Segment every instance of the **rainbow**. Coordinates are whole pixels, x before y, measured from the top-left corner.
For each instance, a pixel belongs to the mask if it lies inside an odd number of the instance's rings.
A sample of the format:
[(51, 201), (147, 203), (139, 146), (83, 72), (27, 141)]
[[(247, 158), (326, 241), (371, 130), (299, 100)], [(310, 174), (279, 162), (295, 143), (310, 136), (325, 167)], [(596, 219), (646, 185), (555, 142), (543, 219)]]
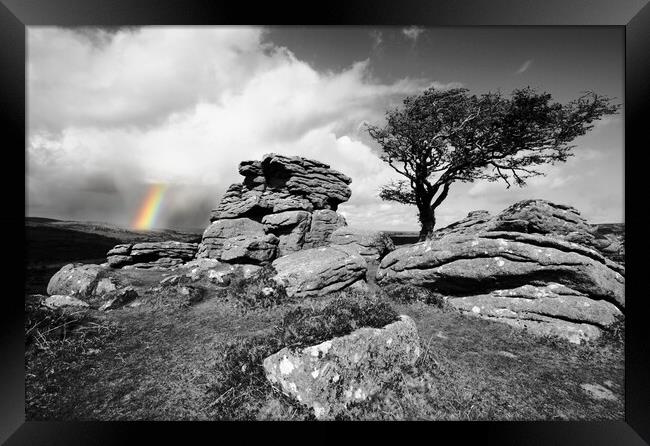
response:
[(160, 209), (166, 190), (167, 186), (163, 184), (152, 184), (149, 189), (145, 198), (139, 210), (136, 218), (133, 224), (133, 228), (137, 230), (148, 230), (152, 228)]

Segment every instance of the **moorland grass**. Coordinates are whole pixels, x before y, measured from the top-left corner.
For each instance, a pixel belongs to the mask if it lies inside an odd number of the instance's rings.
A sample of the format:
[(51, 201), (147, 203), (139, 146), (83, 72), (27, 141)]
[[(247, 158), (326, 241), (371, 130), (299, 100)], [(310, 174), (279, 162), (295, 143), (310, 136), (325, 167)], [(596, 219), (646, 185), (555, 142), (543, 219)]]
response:
[(219, 419), (256, 419), (261, 416), (278, 417), (271, 411), (264, 411), (271, 405), (283, 402), (295, 417), (299, 415), (309, 420), (312, 416), (308, 410), (283, 395), (267, 381), (262, 365), (264, 358), (286, 347), (294, 350), (348, 334), (360, 327), (380, 328), (397, 320), (398, 315), (388, 303), (352, 290), (347, 293), (337, 293), (325, 306), (298, 306), (286, 312), (270, 333), (264, 335), (233, 340), (225, 345), (223, 359), (215, 369), (217, 382), (208, 392), (217, 396), (211, 406), (214, 411), (214, 416)]
[[(403, 292), (370, 297), (352, 290), (322, 297), (269, 302), (256, 306), (249, 296), (239, 299), (226, 289), (206, 294), (202, 302), (187, 306), (170, 304), (178, 296), (167, 294), (168, 305), (145, 305), (102, 313), (85, 310), (62, 327), (55, 328), (69, 320), (50, 315), (50, 321), (37, 323), (45, 314), (33, 306), (26, 306), (26, 414), (28, 420), (119, 420), (312, 419), (314, 414), (267, 383), (260, 360), (284, 346), (311, 345), (363, 325), (382, 326), (397, 314), (411, 315), (418, 327), (423, 353), (415, 365), (402, 373), (378, 394), (362, 404), (352, 405), (338, 416), (342, 419), (425, 420), (588, 420), (623, 419), (624, 321), (598, 341), (576, 346), (560, 339), (536, 337), (506, 325), (456, 313), (432, 298), (411, 298)], [(604, 385), (616, 395), (617, 401), (596, 400), (581, 389), (583, 383)], [(243, 285), (244, 292), (265, 288), (268, 283)]]

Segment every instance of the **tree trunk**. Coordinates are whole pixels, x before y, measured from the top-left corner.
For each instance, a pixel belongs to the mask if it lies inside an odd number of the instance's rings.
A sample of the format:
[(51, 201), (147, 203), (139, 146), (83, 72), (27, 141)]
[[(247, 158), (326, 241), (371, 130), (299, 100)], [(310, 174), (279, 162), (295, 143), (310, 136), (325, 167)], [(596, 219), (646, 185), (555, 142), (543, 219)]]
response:
[(419, 206), (419, 217), (421, 225), (421, 230), (419, 236), (419, 241), (423, 241), (431, 238), (432, 237), (435, 225), (435, 216), (434, 209), (429, 205)]

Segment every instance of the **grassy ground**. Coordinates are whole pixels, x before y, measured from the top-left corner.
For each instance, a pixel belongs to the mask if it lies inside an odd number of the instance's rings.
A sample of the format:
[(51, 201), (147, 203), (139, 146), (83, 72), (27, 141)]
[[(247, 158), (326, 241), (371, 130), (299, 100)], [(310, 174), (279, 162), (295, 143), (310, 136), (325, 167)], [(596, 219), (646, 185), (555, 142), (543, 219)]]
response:
[[(280, 393), (262, 379), (246, 378), (256, 376), (250, 361), (235, 358), (229, 353), (239, 342), (253, 356), (286, 320), (287, 313), (299, 307), (306, 311), (321, 311), (335, 296), (268, 305), (264, 308), (251, 308), (250, 301), (237, 299), (224, 291), (210, 294), (200, 303), (190, 306), (163, 299), (151, 300), (139, 307), (121, 309), (106, 313), (84, 312), (82, 316), (65, 316), (33, 326), (42, 315), (33, 307), (27, 308), (26, 332), (26, 415), (28, 420), (207, 420), (230, 418), (302, 420), (312, 418), (313, 414)], [(350, 408), (338, 416), (343, 419), (511, 420), (560, 419), (583, 420), (624, 419), (623, 380), (624, 353), (621, 339), (613, 337), (588, 345), (575, 345), (562, 341), (529, 336), (506, 325), (460, 315), (441, 306), (434, 299), (428, 303), (389, 301), (398, 313), (411, 315), (418, 327), (424, 352), (417, 364), (370, 401)], [(581, 388), (581, 384), (598, 384), (612, 391), (617, 400), (597, 400)], [(239, 384), (226, 386), (225, 368), (235, 369), (241, 365), (242, 372)]]

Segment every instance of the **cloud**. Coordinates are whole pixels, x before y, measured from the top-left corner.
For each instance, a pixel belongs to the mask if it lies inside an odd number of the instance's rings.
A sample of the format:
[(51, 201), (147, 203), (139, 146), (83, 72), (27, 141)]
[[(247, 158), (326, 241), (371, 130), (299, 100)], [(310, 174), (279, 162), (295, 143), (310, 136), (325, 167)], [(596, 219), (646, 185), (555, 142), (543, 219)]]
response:
[[(465, 209), (484, 209), (494, 213), (498, 212), (517, 201), (534, 198), (539, 198), (576, 207), (584, 217), (593, 223), (612, 222), (623, 222), (624, 181), (620, 173), (623, 169), (622, 149), (597, 150), (583, 143), (586, 137), (576, 140), (576, 148), (566, 162), (553, 165), (543, 165), (538, 168), (546, 175), (527, 179), (527, 186), (521, 188), (514, 185), (508, 189), (502, 181), (496, 182), (478, 181), (471, 184), (455, 184), (448, 198), (442, 206), (455, 206), (460, 202)], [(452, 209), (452, 213), (460, 214), (462, 209)]]
[(262, 30), (257, 28), (222, 27), (214, 28), (189, 27), (185, 28), (157, 27), (112, 32), (82, 28), (82, 30), (30, 27), (27, 38), (29, 51), (28, 74), (29, 127), (34, 130), (46, 129), (55, 132), (71, 126), (138, 126), (158, 124), (171, 113), (190, 108), (199, 101), (219, 101), (224, 93), (245, 85), (252, 73), (281, 63), (287, 56), (278, 49), (277, 53), (266, 54), (261, 46)]
[[(363, 225), (387, 213), (378, 209), (377, 189), (393, 174), (377, 157), (372, 148), (355, 135), (363, 122), (380, 122), (388, 105), (397, 105), (403, 97), (423, 90), (432, 80), (402, 79), (386, 85), (371, 77), (367, 59), (338, 72), (320, 73), (287, 50), (265, 42), (263, 30), (255, 28), (153, 28), (119, 31), (99, 38), (64, 29), (40, 28), (28, 29), (29, 55), (28, 213), (56, 214), (128, 224), (139, 207), (148, 182), (169, 183), (166, 206), (161, 210), (161, 224), (200, 227), (207, 223), (207, 216), (229, 184), (242, 181), (236, 169), (241, 160), (261, 158), (263, 154), (271, 152), (317, 158), (354, 178), (348, 210), (350, 223)], [(391, 218), (402, 215), (396, 211)]]
[[(28, 27), (27, 85), (28, 99), (27, 193), (26, 214), (58, 218), (103, 221), (127, 225), (133, 220), (150, 183), (163, 182), (169, 185), (158, 226), (203, 228), (208, 224), (209, 210), (215, 206), (229, 184), (243, 180), (236, 170), (241, 160), (258, 159), (269, 152), (310, 157), (324, 161), (352, 178), (352, 198), (339, 208), (351, 225), (377, 229), (418, 230), (416, 208), (379, 200), (378, 189), (397, 174), (377, 158), (377, 145), (365, 134), (362, 123), (383, 123), (385, 109), (400, 105), (403, 97), (421, 92), (427, 87), (450, 88), (459, 83), (441, 84), (432, 79), (407, 78), (385, 83), (373, 77), (369, 60), (361, 60), (337, 72), (321, 72), (295, 56), (290, 50), (267, 41), (265, 29), (252, 27), (152, 27), (113, 30)], [(622, 184), (613, 172), (622, 172), (622, 146), (614, 136), (621, 133), (621, 122), (615, 120), (591, 136), (593, 146), (610, 133), (611, 148), (578, 155), (524, 189), (493, 184), (453, 184), (449, 197), (437, 211), (439, 227), (465, 216), (470, 210), (485, 209), (496, 212), (520, 199), (538, 197), (574, 205), (586, 216), (611, 221), (622, 221)]]
[(515, 73), (516, 74), (521, 74), (528, 70), (532, 64), (533, 62), (533, 60), (529, 59), (524, 62)]
[(372, 30), (374, 31), (369, 32), (369, 34), (372, 40), (372, 50), (375, 51), (379, 51), (382, 43), (383, 43), (383, 36), (382, 32), (377, 30)]
[(404, 28), (402, 29), (402, 33), (407, 39), (412, 40), (413, 43), (416, 43), (421, 34), (425, 31), (424, 29), (416, 26), (409, 26), (411, 27)]

